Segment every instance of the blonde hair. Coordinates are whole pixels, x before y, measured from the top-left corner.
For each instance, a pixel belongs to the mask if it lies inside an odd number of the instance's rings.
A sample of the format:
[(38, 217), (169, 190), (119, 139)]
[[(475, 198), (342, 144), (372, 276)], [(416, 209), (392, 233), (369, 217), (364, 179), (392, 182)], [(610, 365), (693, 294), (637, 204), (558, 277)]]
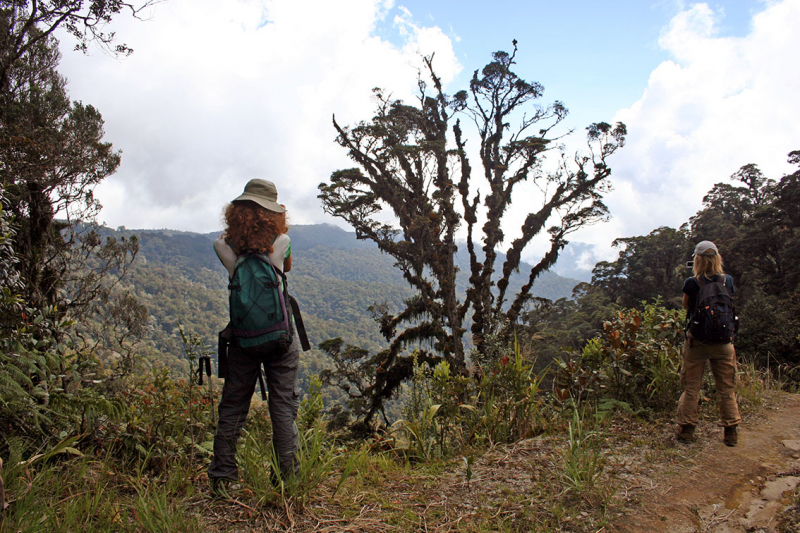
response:
[(718, 252), (712, 256), (698, 255), (694, 255), (693, 270), (696, 277), (703, 275), (709, 276), (720, 275), (724, 275), (722, 257)]

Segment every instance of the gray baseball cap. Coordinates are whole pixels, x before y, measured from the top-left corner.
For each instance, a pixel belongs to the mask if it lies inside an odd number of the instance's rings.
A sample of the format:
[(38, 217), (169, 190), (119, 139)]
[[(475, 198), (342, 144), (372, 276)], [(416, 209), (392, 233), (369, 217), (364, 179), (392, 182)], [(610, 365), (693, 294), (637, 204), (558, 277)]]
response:
[(278, 195), (276, 186), (272, 182), (261, 179), (251, 179), (246, 185), (243, 194), (233, 200), (232, 202), (247, 200), (254, 202), (268, 210), (279, 213), (283, 213), (287, 210), (277, 202)]
[(694, 256), (705, 256), (709, 257), (717, 255), (719, 253), (717, 247), (713, 242), (709, 241), (702, 241), (696, 245), (694, 252)]

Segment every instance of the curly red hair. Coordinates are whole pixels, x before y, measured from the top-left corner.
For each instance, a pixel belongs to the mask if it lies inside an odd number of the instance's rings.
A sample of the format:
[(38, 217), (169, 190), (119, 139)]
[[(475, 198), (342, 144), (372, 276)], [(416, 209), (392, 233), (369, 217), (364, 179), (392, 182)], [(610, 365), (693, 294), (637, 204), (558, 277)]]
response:
[(248, 249), (259, 253), (272, 253), (272, 244), (277, 236), (288, 231), (285, 214), (268, 210), (253, 202), (245, 200), (230, 203), (224, 210), (224, 219), (227, 226), (223, 235), (226, 243), (238, 253)]

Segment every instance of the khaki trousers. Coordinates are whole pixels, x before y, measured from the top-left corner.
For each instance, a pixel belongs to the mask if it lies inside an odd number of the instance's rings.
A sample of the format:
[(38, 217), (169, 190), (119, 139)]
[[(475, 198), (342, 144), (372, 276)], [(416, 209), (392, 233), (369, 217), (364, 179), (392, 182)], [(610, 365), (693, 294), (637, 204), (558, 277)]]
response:
[(679, 401), (677, 415), (677, 421), (679, 425), (698, 425), (698, 410), (699, 394), (706, 362), (709, 362), (715, 381), (720, 413), (721, 425), (726, 427), (739, 425), (741, 419), (735, 394), (736, 356), (733, 344), (713, 345), (705, 345), (691, 339), (687, 339), (684, 344), (681, 373), (681, 385), (684, 390)]

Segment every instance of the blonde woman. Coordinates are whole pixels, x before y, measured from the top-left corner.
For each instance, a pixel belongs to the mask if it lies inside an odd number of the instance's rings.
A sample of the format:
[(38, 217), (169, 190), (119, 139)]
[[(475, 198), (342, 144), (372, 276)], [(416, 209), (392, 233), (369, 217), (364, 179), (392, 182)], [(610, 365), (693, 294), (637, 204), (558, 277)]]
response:
[[(736, 355), (731, 336), (728, 341), (714, 344), (701, 342), (688, 329), (682, 356), (681, 381), (683, 392), (680, 398), (677, 413), (678, 430), (676, 436), (679, 442), (689, 443), (694, 441), (694, 431), (698, 421), (698, 408), (699, 394), (706, 362), (708, 360), (715, 381), (719, 405), (721, 424), (724, 428), (724, 443), (729, 446), (736, 446), (738, 439), (738, 426), (741, 421), (735, 394)], [(694, 276), (686, 280), (683, 287), (683, 306), (687, 311), (687, 319), (692, 325), (698, 296), (705, 285), (715, 283), (723, 284), (729, 295), (733, 295), (734, 289), (732, 276), (724, 274), (722, 258), (715, 244), (709, 241), (702, 241), (695, 247), (693, 267)]]

